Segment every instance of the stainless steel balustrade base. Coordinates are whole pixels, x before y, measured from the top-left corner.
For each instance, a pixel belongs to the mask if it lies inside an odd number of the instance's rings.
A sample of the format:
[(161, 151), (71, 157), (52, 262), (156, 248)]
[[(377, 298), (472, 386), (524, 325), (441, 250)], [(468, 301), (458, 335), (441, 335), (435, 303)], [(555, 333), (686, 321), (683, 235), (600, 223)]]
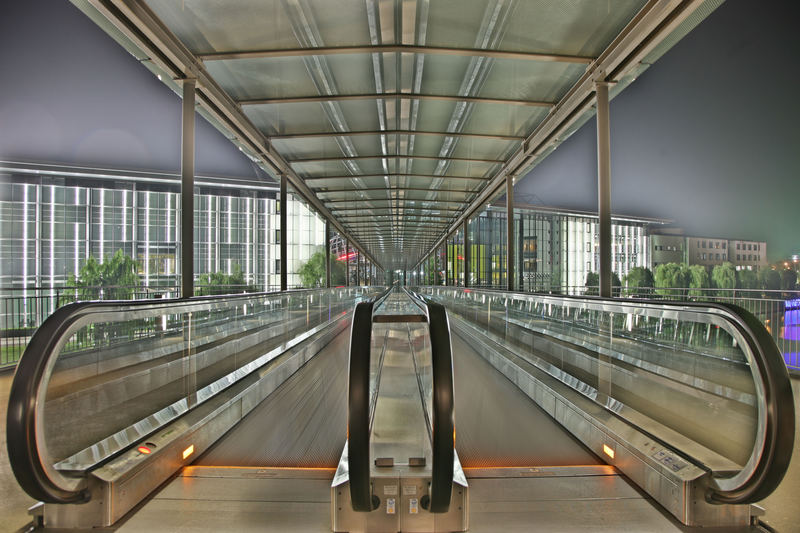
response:
[[(198, 407), (143, 441), (152, 445), (152, 454), (144, 455), (134, 448), (89, 474), (88, 484), (92, 499), (86, 504), (44, 504), (44, 525), (48, 528), (80, 529), (111, 526), (128, 513), (152, 492), (183, 467), (191, 463), (309, 360), (350, 325), (352, 314), (348, 313), (334, 320), (319, 334), (302, 342), (268, 364), (269, 372), (262, 369)], [(191, 445), (192, 453), (183, 457)]]
[(332, 531), (337, 532), (362, 533), (430, 533), (467, 531), (469, 515), (469, 487), (454, 483), (448, 512), (434, 514), (422, 508), (419, 502), (422, 496), (427, 493), (430, 477), (420, 477), (415, 471), (414, 467), (398, 466), (373, 474), (372, 479), (374, 492), (380, 499), (380, 506), (371, 512), (365, 513), (352, 511), (349, 481), (331, 488), (331, 503)]
[[(708, 503), (705, 498), (709, 472), (687, 460), (641, 431), (617, 417), (585, 396), (531, 365), (524, 368), (514, 360), (516, 355), (458, 316), (450, 315), (451, 327), (460, 335), (469, 340), (474, 349), (560, 424), (597, 455), (623, 473), (682, 523), (688, 526), (719, 527), (745, 527), (751, 524), (751, 505), (721, 505)], [(607, 452), (614, 453), (612, 459)]]

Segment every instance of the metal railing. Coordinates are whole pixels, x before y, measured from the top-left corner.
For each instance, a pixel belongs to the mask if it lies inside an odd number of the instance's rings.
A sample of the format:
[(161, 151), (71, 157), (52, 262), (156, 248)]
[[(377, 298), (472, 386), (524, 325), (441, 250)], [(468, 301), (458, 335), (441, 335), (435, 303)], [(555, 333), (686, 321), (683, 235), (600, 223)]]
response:
[[(611, 294), (615, 297), (686, 302), (705, 302), (731, 304), (743, 308), (753, 314), (764, 326), (775, 342), (789, 370), (794, 374), (800, 373), (800, 290), (732, 289), (706, 288), (670, 288), (613, 286)], [(579, 285), (555, 288), (548, 293), (575, 296), (589, 296), (598, 294), (598, 287)], [(470, 288), (489, 290), (506, 290), (504, 285), (471, 285)]]
[[(750, 312), (762, 323), (775, 342), (788, 368), (795, 372), (800, 372), (800, 291), (748, 289), (691, 288), (613, 287), (614, 295), (625, 298), (630, 298), (687, 302), (706, 302), (736, 305)], [(597, 294), (597, 287), (574, 286), (565, 288), (564, 294), (577, 296)]]
[[(35, 330), (52, 314), (59, 308), (70, 303), (82, 301), (133, 300), (144, 300), (178, 298), (180, 294), (180, 286), (116, 286), (94, 287), (65, 286), (56, 287), (0, 288), (0, 369), (13, 366), (17, 363)], [(202, 296), (256, 292), (256, 288), (250, 285), (211, 286), (195, 285), (195, 296)], [(268, 286), (263, 290), (270, 292), (279, 290), (279, 286)]]
[(783, 478), (792, 453), (794, 433), (794, 411), (790, 382), (773, 341), (757, 319), (741, 307), (722, 303), (667, 302), (648, 299), (615, 299), (463, 289), (448, 287), (420, 287), (418, 292), (445, 305), (455, 315), (468, 322), (504, 346), (512, 346), (512, 356), (561, 383), (639, 429), (696, 461), (711, 473), (708, 499), (720, 503), (751, 503), (767, 497)]

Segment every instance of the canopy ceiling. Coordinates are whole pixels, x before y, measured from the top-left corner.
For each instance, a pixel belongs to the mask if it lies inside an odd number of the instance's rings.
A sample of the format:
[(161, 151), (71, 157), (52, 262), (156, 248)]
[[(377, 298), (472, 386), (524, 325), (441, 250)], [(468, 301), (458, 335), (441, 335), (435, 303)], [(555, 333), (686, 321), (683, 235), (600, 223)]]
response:
[(464, 220), (474, 215), (503, 188), (506, 178), (519, 178), (592, 114), (595, 82), (610, 82), (616, 93), (722, 1), (638, 0), (235, 0), (73, 0), (81, 9), (176, 90), (182, 79), (196, 79), (200, 111), (273, 176), (286, 175), (291, 186), (377, 264), (387, 269), (411, 267)]

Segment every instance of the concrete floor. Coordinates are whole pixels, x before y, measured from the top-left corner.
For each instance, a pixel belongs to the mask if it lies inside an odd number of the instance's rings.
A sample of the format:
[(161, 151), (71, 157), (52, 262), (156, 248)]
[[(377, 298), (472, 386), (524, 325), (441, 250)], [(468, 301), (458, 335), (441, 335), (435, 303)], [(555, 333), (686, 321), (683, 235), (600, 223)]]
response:
[[(30, 522), (26, 509), (36, 503), (20, 489), (10, 468), (6, 446), (6, 419), (8, 398), (13, 374), (7, 371), (0, 372), (0, 434), (0, 532), (15, 532)], [(774, 494), (760, 504), (766, 508), (766, 515), (762, 520), (779, 533), (788, 533), (800, 530), (800, 507), (798, 500), (800, 489), (800, 379), (793, 379), (793, 385), (796, 417), (796, 434), (792, 462), (782, 484)]]
[(18, 530), (31, 521), (27, 513), (27, 509), (36, 502), (19, 487), (10, 466), (6, 443), (6, 421), (8, 402), (13, 375), (12, 371), (1, 371), (0, 376), (0, 412), (3, 416), (0, 420), (0, 532), (10, 532)]

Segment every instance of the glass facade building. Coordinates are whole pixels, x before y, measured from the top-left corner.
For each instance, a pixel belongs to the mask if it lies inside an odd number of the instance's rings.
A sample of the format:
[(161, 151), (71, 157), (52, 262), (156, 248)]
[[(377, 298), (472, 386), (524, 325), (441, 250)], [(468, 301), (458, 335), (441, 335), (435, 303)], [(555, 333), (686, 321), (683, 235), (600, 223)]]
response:
[[(526, 291), (565, 291), (585, 284), (587, 273), (599, 271), (599, 227), (597, 214), (518, 205), (514, 208), (514, 287)], [(470, 221), (467, 227), (467, 251), (464, 246), (463, 228), (454, 233), (452, 237), (423, 263), (420, 275), (427, 283), (444, 284), (463, 285), (466, 277), (467, 285), (478, 287), (506, 287), (507, 220), (505, 207), (492, 205)], [(622, 279), (633, 267), (650, 267), (649, 230), (650, 226), (665, 224), (665, 220), (612, 216), (612, 270)]]
[[(100, 261), (119, 250), (138, 261), (140, 281), (144, 287), (178, 286), (180, 282), (180, 204), (179, 183), (174, 179), (146, 180), (136, 177), (117, 176), (107, 179), (87, 174), (80, 177), (59, 175), (35, 176), (10, 174), (0, 175), (0, 288), (11, 289), (64, 287), (71, 275), (76, 276), (90, 255)], [(262, 291), (279, 288), (280, 257), (279, 248), (280, 239), (278, 190), (275, 186), (223, 188), (198, 185), (195, 195), (194, 259), (195, 276), (218, 272), (229, 274), (240, 268), (246, 283)], [(324, 246), (325, 220), (289, 192), (287, 206), (288, 240), (288, 286), (300, 286), (297, 269), (316, 251)]]

